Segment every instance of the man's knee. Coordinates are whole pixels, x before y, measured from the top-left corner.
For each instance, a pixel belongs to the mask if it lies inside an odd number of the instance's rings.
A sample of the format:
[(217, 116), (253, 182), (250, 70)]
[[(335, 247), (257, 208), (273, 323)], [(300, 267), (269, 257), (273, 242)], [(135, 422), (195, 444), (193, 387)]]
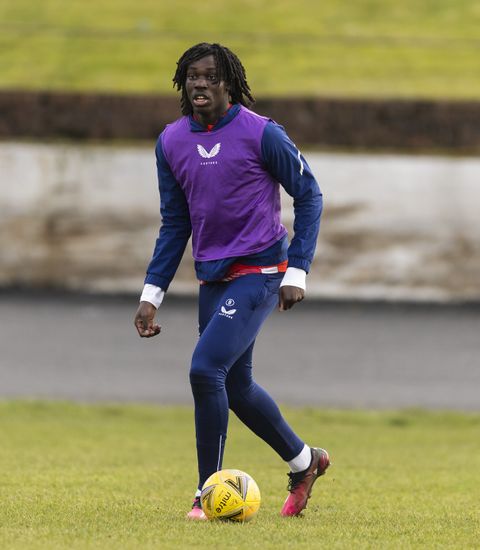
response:
[(216, 391), (225, 387), (225, 379), (227, 374), (227, 370), (224, 365), (219, 364), (216, 360), (209, 355), (196, 350), (193, 355), (190, 371), (190, 382), (194, 393), (198, 393)]

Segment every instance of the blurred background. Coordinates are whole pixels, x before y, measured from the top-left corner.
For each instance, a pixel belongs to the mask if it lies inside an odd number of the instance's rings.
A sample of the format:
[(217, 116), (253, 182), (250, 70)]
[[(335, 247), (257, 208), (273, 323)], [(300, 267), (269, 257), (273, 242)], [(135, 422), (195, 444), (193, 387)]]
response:
[[(186, 376), (195, 336), (195, 282), (190, 253), (186, 254), (161, 313), (166, 332), (160, 342), (140, 342), (131, 323), (159, 226), (159, 206), (154, 157), (155, 140), (165, 125), (179, 115), (178, 98), (171, 85), (176, 62), (185, 49), (200, 41), (220, 42), (236, 52), (244, 64), (258, 111), (282, 124), (306, 156), (323, 190), (326, 202), (315, 262), (308, 279), (308, 299), (287, 318), (275, 314), (259, 347), (259, 377), (283, 402), (349, 406), (417, 406), (478, 408), (479, 356), (480, 232), (480, 4), (474, 0), (408, 1), (374, 0), (318, 2), (311, 0), (267, 2), (260, 0), (193, 2), (110, 1), (2, 0), (0, 14), (0, 395), (181, 402), (190, 400)], [(302, 344), (302, 354), (289, 356), (276, 345), (291, 338), (292, 331)], [(284, 197), (284, 222), (291, 230), (292, 212), (289, 197)], [(292, 391), (289, 379), (292, 362), (299, 371), (299, 387)], [(279, 353), (286, 365), (283, 374), (277, 370)]]

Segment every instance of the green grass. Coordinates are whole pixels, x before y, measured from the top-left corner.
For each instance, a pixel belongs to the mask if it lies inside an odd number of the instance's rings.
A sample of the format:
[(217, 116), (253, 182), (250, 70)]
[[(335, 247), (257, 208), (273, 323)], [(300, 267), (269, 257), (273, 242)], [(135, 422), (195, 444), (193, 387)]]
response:
[(230, 548), (234, 549), (387, 548), (477, 548), (480, 537), (479, 517), (480, 457), (480, 415), (414, 411), (388, 412), (322, 411), (313, 409), (286, 409), (287, 420), (309, 441), (329, 448), (335, 464), (317, 484), (304, 518), (280, 519), (278, 512), (285, 497), (286, 473), (283, 462), (232, 417), (224, 466), (245, 469), (257, 480), (262, 492), (262, 508), (251, 524), (189, 523), (184, 519), (196, 482), (191, 409), (124, 405), (77, 405), (65, 403), (0, 402), (0, 549), (119, 549)]
[(4, 0), (0, 4), (0, 88), (53, 89), (172, 93), (171, 80), (177, 58), (187, 47), (202, 40), (223, 42), (237, 52), (245, 64), (252, 88), (256, 95), (364, 96), (480, 98), (480, 3), (476, 0), (371, 0), (319, 2), (315, 0), (230, 0), (210, 0), (207, 4), (190, 0), (163, 1), (153, 0), (98, 0), (94, 2), (82, 0)]

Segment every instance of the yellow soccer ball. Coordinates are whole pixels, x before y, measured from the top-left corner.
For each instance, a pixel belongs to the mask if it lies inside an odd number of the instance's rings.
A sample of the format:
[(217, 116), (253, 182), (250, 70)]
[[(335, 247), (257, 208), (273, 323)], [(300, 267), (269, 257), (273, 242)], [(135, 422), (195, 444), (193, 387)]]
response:
[(201, 494), (201, 504), (204, 512), (208, 519), (217, 519), (244, 522), (250, 521), (257, 513), (260, 507), (261, 497), (258, 486), (252, 477), (243, 471), (232, 469), (224, 469), (213, 474), (208, 478), (203, 486)]

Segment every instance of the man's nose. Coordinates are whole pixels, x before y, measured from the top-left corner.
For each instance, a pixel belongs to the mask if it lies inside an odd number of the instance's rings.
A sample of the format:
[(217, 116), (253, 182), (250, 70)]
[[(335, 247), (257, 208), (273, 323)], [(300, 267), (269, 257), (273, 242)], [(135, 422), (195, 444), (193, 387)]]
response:
[(208, 83), (206, 77), (201, 76), (197, 76), (195, 83), (195, 87), (198, 88), (203, 88), (207, 87)]

